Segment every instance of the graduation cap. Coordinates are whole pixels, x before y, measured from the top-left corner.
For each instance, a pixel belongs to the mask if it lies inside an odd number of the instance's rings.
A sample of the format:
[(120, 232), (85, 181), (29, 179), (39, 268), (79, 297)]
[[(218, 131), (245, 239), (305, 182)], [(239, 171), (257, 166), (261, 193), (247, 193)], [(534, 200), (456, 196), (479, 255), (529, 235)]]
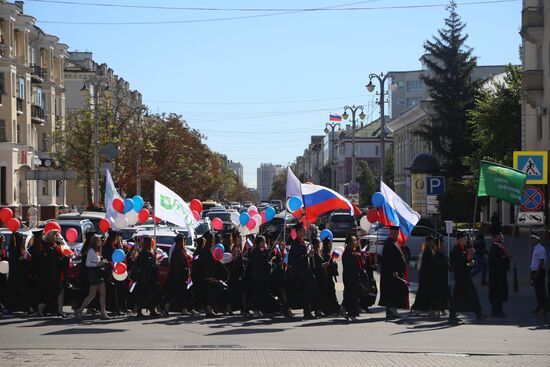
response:
[(31, 230), (33, 237), (41, 237), (43, 235), (43, 231), (45, 231), (41, 228), (39, 228)]

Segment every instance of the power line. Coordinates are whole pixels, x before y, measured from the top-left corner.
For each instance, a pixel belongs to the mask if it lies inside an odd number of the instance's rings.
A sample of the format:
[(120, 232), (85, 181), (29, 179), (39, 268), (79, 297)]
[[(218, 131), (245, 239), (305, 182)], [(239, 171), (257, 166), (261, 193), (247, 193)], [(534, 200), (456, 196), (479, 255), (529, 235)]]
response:
[(301, 100), (274, 101), (262, 102), (201, 102), (179, 101), (173, 101), (151, 100), (146, 100), (144, 101), (152, 103), (171, 104), (177, 104), (200, 105), (258, 105), (281, 104), (292, 104), (299, 103), (320, 102), (327, 101), (349, 99), (354, 98), (365, 97), (362, 95), (357, 95), (355, 96), (341, 97)]
[[(353, 7), (329, 9), (325, 8), (319, 8), (303, 9), (275, 12), (270, 12), (262, 14), (239, 16), (202, 19), (181, 20), (159, 21), (143, 21), (121, 22), (92, 22), (70, 21), (57, 21), (39, 20), (38, 23), (51, 24), (78, 25), (151, 25), (174, 24), (202, 23), (209, 22), (229, 21), (283, 15), (293, 14), (307, 12), (330, 11), (361, 11), (384, 10), (413, 9), (433, 8), (440, 7), (446, 7), (449, 3), (442, 3), (438, 4), (430, 4), (408, 5), (390, 6), (368, 7)], [(487, 1), (480, 1), (457, 3), (459, 6), (495, 4), (516, 2), (520, 0), (489, 0)], [(338, 5), (341, 7), (347, 5)], [(226, 9), (218, 9), (221, 11)]]

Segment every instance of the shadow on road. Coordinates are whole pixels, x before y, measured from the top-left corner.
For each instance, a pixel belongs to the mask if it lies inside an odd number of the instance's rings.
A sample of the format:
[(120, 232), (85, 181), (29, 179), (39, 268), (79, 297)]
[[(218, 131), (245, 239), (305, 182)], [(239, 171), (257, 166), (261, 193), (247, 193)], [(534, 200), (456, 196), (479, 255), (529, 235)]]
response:
[(50, 335), (69, 335), (90, 334), (102, 334), (115, 333), (126, 332), (128, 329), (117, 329), (97, 328), (72, 328), (68, 329), (65, 329), (51, 332), (42, 334), (43, 336)]
[(230, 329), (207, 334), (208, 336), (219, 335), (241, 335), (252, 334), (271, 333), (282, 332), (288, 330), (287, 328), (236, 328), (234, 329)]

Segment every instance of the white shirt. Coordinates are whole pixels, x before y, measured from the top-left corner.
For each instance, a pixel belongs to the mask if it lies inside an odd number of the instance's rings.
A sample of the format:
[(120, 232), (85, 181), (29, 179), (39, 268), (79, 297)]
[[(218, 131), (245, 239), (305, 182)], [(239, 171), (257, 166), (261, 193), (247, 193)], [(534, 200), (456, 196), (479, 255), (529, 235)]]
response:
[(100, 258), (96, 252), (91, 248), (90, 248), (87, 253), (86, 263), (86, 267), (97, 267), (101, 259)]
[(543, 266), (546, 264), (546, 250), (540, 243), (535, 246), (531, 263), (530, 267), (531, 271), (537, 271), (539, 267), (540, 260), (542, 260), (544, 265)]

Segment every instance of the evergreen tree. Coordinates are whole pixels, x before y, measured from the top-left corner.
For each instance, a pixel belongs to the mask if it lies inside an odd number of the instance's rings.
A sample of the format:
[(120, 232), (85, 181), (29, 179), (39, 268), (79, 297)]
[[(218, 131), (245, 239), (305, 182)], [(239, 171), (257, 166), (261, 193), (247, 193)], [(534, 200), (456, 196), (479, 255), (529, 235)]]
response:
[(428, 88), (434, 112), (431, 124), (427, 124), (417, 133), (432, 144), (435, 153), (443, 157), (452, 177), (456, 180), (460, 180), (465, 170), (462, 159), (472, 152), (471, 133), (467, 123), (467, 113), (473, 106), (478, 83), (471, 81), (472, 70), (476, 67), (476, 57), (472, 55), (472, 50), (465, 45), (468, 35), (463, 33), (465, 25), (456, 11), (456, 3), (452, 0), (447, 8), (449, 15), (445, 20), (445, 28), (438, 30), (438, 35), (425, 42), (424, 47), (426, 54), (424, 61), (429, 71), (420, 78)]

